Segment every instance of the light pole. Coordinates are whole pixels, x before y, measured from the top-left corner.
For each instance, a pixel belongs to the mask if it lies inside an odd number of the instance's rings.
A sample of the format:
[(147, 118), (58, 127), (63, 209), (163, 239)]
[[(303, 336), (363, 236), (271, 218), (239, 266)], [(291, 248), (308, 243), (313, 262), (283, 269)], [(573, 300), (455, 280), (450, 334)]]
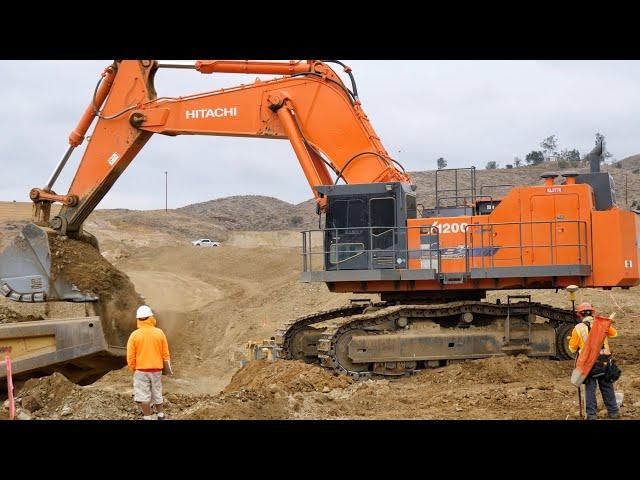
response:
[(168, 172), (166, 171), (164, 172), (165, 176), (165, 213), (167, 213), (168, 207)]

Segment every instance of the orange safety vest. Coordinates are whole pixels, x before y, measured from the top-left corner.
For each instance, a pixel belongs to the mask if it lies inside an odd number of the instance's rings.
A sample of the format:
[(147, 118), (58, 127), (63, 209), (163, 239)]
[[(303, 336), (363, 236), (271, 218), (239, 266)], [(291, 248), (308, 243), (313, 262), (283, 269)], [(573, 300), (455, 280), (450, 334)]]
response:
[[(569, 349), (573, 354), (578, 350), (581, 354), (589, 336), (590, 327), (585, 323), (587, 322), (591, 323), (593, 321), (593, 317), (586, 317), (583, 321), (575, 326), (572, 332), (569, 344)], [(617, 336), (617, 330), (611, 325), (607, 331), (607, 335), (604, 340), (603, 347), (599, 353), (610, 355), (611, 353), (609, 346), (608, 338), (613, 338)]]

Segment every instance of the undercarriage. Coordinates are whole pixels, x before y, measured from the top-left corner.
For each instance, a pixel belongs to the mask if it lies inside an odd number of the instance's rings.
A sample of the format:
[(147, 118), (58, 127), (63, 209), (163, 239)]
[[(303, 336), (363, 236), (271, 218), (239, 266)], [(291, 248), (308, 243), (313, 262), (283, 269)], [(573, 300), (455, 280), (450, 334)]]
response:
[(493, 303), (477, 301), (461, 301), (438, 305), (428, 305), (362, 301), (354, 301), (351, 305), (303, 317), (287, 324), (275, 337), (279, 357), (318, 363), (322, 366), (356, 378), (365, 378), (374, 375), (405, 375), (425, 368), (443, 366), (451, 362), (515, 354), (564, 360), (572, 358), (567, 339), (575, 323), (573, 311), (531, 302), (529, 297), (509, 296), (507, 303)]

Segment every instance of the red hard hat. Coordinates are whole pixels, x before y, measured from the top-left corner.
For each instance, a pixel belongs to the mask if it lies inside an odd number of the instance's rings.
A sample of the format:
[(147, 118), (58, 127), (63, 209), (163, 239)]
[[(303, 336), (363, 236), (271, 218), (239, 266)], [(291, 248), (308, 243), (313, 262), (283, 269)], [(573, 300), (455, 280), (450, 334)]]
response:
[(585, 311), (590, 311), (593, 313), (595, 313), (595, 311), (591, 304), (587, 302), (583, 302), (577, 307), (576, 311), (577, 313), (581, 313)]

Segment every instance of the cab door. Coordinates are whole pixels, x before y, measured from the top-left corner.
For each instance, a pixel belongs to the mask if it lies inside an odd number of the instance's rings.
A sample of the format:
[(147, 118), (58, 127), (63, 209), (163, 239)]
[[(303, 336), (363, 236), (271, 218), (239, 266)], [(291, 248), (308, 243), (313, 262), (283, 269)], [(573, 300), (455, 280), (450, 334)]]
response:
[(370, 233), (371, 237), (370, 241), (371, 247), (371, 268), (378, 269), (395, 268), (397, 233), (395, 228), (396, 224), (396, 202), (394, 197), (385, 197), (383, 198), (370, 198), (369, 203)]
[(325, 270), (341, 270), (368, 269), (368, 252), (370, 248), (368, 206), (364, 198), (334, 199), (329, 205), (327, 215), (327, 225), (325, 231)]

